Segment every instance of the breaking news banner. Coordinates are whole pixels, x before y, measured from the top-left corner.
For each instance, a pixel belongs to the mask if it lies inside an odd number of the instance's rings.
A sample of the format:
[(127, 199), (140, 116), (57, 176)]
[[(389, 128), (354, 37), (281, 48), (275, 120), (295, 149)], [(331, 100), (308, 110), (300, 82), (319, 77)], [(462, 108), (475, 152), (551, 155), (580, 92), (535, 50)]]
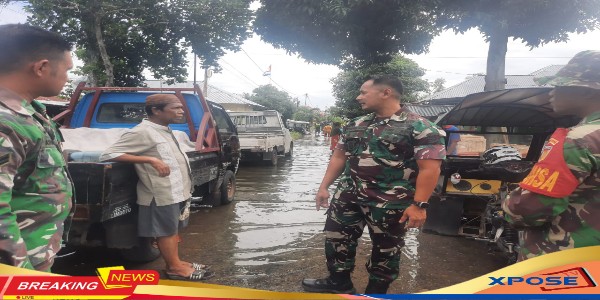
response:
[(509, 298), (514, 299), (600, 299), (600, 289), (598, 282), (600, 276), (600, 246), (567, 250), (542, 256), (518, 263), (468, 281), (448, 287), (419, 294), (351, 295), (277, 292), (181, 281), (161, 280), (158, 272), (154, 270), (127, 270), (121, 266), (97, 268), (97, 276), (66, 276), (23, 269), (0, 264), (0, 296), (4, 299), (194, 299), (378, 299), (484, 299), (488, 298), (499, 299)]

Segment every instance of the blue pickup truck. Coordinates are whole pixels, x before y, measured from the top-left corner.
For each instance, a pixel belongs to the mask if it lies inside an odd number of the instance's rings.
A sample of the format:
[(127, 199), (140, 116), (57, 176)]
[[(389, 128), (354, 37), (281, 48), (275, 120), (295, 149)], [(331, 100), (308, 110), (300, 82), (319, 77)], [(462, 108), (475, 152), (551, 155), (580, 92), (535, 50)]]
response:
[(66, 110), (53, 118), (62, 125), (61, 131), (65, 140), (64, 149), (75, 190), (74, 213), (69, 223), (68, 245), (79, 246), (103, 246), (120, 249), (123, 257), (133, 261), (149, 261), (157, 258), (159, 254), (151, 239), (137, 238), (137, 222), (136, 185), (138, 178), (132, 164), (98, 162), (99, 153), (119, 137), (123, 130), (134, 127), (145, 117), (145, 100), (148, 95), (156, 93), (173, 93), (182, 101), (185, 109), (185, 119), (182, 123), (169, 125), (178, 138), (181, 146), (189, 157), (194, 189), (192, 201), (199, 205), (214, 206), (231, 203), (235, 195), (235, 175), (239, 166), (240, 148), (236, 128), (226, 111), (220, 105), (205, 100), (197, 85), (193, 88), (133, 88), (87, 87), (82, 82), (76, 89)]

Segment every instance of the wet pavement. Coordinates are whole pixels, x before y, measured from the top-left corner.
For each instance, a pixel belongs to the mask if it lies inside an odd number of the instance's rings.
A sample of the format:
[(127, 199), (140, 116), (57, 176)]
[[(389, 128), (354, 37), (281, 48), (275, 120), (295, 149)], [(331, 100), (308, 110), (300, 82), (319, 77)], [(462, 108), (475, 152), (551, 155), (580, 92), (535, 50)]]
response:
[[(295, 142), (293, 159), (281, 159), (275, 168), (258, 164), (245, 164), (241, 166), (237, 175), (237, 190), (235, 201), (229, 205), (215, 208), (195, 208), (191, 216), (190, 225), (183, 231), (180, 251), (182, 259), (211, 265), (215, 275), (207, 283), (285, 292), (302, 292), (300, 281), (306, 277), (321, 277), (326, 275), (322, 231), (325, 219), (324, 210), (316, 212), (314, 202), (314, 196), (327, 166), (330, 151), (326, 140), (322, 137), (309, 137)], [(400, 278), (390, 287), (390, 293), (412, 293), (441, 288), (477, 277), (505, 266), (505, 259), (498, 255), (488, 254), (484, 243), (461, 238), (433, 235), (412, 230), (407, 235), (402, 254)], [(123, 265), (129, 269), (165, 269), (161, 259), (145, 264), (133, 264), (122, 260), (116, 252), (100, 248), (84, 248), (71, 255), (58, 259), (52, 271), (59, 273), (73, 275), (95, 275), (96, 267)], [(353, 274), (353, 280), (359, 292), (363, 291), (369, 277), (364, 267), (370, 251), (369, 235), (364, 233), (357, 254), (357, 267)]]

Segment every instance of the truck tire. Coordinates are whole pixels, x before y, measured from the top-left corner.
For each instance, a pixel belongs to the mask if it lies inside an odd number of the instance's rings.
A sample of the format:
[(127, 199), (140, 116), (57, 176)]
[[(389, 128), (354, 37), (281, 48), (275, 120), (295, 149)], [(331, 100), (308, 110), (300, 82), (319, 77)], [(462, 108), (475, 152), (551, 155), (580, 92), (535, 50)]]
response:
[(160, 257), (160, 252), (158, 248), (154, 244), (154, 239), (152, 238), (140, 237), (138, 241), (138, 246), (132, 247), (134, 248), (120, 249), (121, 257), (127, 261), (144, 263), (153, 261)]
[(272, 155), (271, 160), (267, 161), (268, 164), (272, 166), (277, 166), (278, 160), (278, 152), (276, 148), (273, 148), (272, 153)]
[(235, 197), (236, 187), (236, 183), (235, 174), (231, 170), (227, 170), (224, 176), (223, 181), (220, 188), (220, 204), (225, 205), (229, 204), (233, 201)]
[(290, 143), (290, 147), (288, 152), (285, 155), (286, 157), (291, 158), (293, 155), (293, 143)]

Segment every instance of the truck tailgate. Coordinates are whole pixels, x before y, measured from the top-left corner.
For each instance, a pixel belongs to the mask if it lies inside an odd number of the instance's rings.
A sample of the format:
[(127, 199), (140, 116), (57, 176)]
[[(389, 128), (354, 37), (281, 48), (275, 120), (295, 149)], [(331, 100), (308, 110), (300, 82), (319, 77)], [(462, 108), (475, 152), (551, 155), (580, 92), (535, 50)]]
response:
[[(129, 214), (137, 208), (136, 203), (136, 188), (138, 177), (132, 164), (116, 163), (89, 163), (69, 162), (68, 166), (75, 188), (75, 193), (76, 209), (85, 209), (89, 211), (83, 215), (88, 215), (90, 219), (103, 221)], [(75, 215), (78, 215), (77, 210)]]
[(265, 150), (274, 146), (280, 145), (284, 145), (284, 139), (283, 134), (273, 133), (239, 133), (240, 149), (254, 149), (259, 148)]

